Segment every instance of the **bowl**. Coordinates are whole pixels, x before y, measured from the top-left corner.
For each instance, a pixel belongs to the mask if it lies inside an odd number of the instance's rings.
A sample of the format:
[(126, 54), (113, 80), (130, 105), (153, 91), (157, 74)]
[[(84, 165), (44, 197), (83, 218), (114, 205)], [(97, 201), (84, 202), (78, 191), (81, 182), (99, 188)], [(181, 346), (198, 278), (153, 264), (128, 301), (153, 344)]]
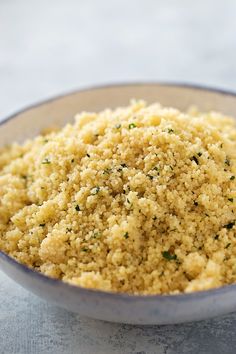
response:
[[(22, 286), (37, 295), (59, 306), (88, 317), (115, 322), (134, 324), (171, 324), (204, 319), (231, 312), (236, 310), (236, 285), (230, 285), (215, 289), (187, 294), (169, 295), (133, 295), (117, 293), (113, 293), (74, 286), (48, 277), (29, 268), (19, 263), (15, 260), (2, 252), (0, 252), (0, 269)], [(107, 86), (81, 90), (45, 101), (23, 110), (11, 116), (0, 122), (0, 141), (2, 145), (16, 141), (21, 142), (28, 138), (34, 137), (44, 128), (54, 125), (62, 126), (69, 121), (72, 121), (75, 114), (83, 110), (92, 111), (98, 111), (107, 107), (114, 108), (121, 105), (127, 105), (132, 98), (144, 99), (149, 103), (158, 101), (162, 104), (176, 107), (185, 111), (190, 105), (195, 105), (202, 111), (216, 110), (236, 117), (236, 95), (230, 92), (199, 87), (192, 85), (147, 83), (141, 84), (134, 84)]]

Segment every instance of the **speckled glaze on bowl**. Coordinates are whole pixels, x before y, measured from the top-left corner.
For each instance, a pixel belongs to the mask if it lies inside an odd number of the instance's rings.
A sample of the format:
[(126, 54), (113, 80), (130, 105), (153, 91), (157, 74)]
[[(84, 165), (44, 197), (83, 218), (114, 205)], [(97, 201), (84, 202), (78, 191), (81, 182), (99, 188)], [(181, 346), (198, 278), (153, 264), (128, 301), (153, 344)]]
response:
[[(135, 324), (165, 324), (178, 323), (209, 318), (236, 310), (236, 284), (216, 289), (189, 294), (145, 296), (135, 296), (124, 294), (119, 294), (87, 289), (70, 285), (57, 280), (52, 279), (34, 271), (17, 262), (6, 254), (0, 251), (0, 269), (21, 285), (37, 295), (62, 307), (85, 316), (115, 322)], [(55, 124), (62, 126), (67, 122), (73, 120), (73, 116), (78, 112), (85, 110), (90, 111), (98, 111), (107, 107), (114, 108), (121, 105), (127, 105), (132, 98), (143, 98), (149, 103), (158, 101), (164, 105), (174, 106), (182, 110), (186, 109), (191, 105), (197, 105), (201, 111), (216, 110), (236, 116), (236, 94), (219, 90), (214, 90), (188, 85), (147, 83), (139, 84), (118, 85), (92, 88), (79, 91), (52, 99), (24, 110), (0, 122), (0, 146), (15, 141), (20, 142), (27, 138), (35, 136), (44, 128)]]

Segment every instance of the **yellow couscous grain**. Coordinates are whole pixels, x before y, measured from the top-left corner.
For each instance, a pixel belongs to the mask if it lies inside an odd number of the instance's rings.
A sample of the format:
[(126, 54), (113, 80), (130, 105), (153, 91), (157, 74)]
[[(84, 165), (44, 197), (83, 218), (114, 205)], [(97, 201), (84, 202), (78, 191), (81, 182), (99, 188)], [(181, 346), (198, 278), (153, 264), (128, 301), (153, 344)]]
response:
[(13, 144), (0, 150), (0, 249), (24, 264), (49, 276), (80, 286), (104, 290), (137, 294), (159, 294), (199, 291), (236, 282), (236, 127), (233, 119), (214, 112), (204, 114), (193, 111), (187, 114), (172, 108), (165, 108), (158, 104), (148, 106), (141, 100), (127, 107), (95, 113), (82, 113), (76, 116), (75, 123), (66, 125), (63, 129), (26, 141), (23, 145)]

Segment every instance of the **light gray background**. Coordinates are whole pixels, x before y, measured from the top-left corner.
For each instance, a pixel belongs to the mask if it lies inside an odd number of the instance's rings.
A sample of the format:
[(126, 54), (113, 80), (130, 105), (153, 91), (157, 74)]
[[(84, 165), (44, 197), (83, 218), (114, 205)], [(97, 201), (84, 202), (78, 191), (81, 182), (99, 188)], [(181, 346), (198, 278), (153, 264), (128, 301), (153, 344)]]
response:
[[(0, 119), (25, 106), (51, 96), (81, 87), (96, 84), (128, 81), (161, 80), (192, 82), (236, 90), (236, 0), (162, 0), (92, 0), (27, 0), (0, 0)], [(147, 327), (112, 324), (82, 318), (44, 302), (35, 296), (29, 293), (0, 273), (0, 353), (31, 354), (38, 353), (75, 354), (111, 354), (115, 353), (142, 354), (202, 353), (229, 354), (236, 352), (236, 313), (222, 318), (191, 324), (161, 327), (157, 326)]]

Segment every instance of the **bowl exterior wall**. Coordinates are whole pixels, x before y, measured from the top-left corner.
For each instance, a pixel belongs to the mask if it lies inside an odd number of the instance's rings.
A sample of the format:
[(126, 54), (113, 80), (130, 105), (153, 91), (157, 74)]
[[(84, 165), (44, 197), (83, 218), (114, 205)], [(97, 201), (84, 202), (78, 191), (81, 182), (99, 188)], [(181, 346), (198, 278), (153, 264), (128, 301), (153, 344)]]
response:
[[(100, 291), (90, 290), (77, 287), (49, 278), (33, 271), (13, 260), (0, 251), (0, 269), (17, 282), (37, 295), (62, 307), (85, 316), (109, 321), (136, 324), (166, 324), (205, 319), (236, 310), (236, 284), (222, 288), (198, 293), (169, 296), (131, 296), (123, 294), (113, 294)], [(76, 113), (84, 110), (91, 111), (98, 111), (108, 107), (113, 108), (127, 105), (131, 99), (143, 99), (150, 103), (159, 102), (164, 105), (175, 107), (184, 110), (195, 104), (201, 111), (219, 111), (236, 117), (236, 98), (234, 94), (188, 86), (161, 84), (137, 84), (110, 86), (84, 90), (50, 100), (22, 111), (0, 123), (0, 146), (15, 141), (21, 142), (38, 134), (43, 129), (49, 126), (58, 125), (62, 126), (71, 121)]]

